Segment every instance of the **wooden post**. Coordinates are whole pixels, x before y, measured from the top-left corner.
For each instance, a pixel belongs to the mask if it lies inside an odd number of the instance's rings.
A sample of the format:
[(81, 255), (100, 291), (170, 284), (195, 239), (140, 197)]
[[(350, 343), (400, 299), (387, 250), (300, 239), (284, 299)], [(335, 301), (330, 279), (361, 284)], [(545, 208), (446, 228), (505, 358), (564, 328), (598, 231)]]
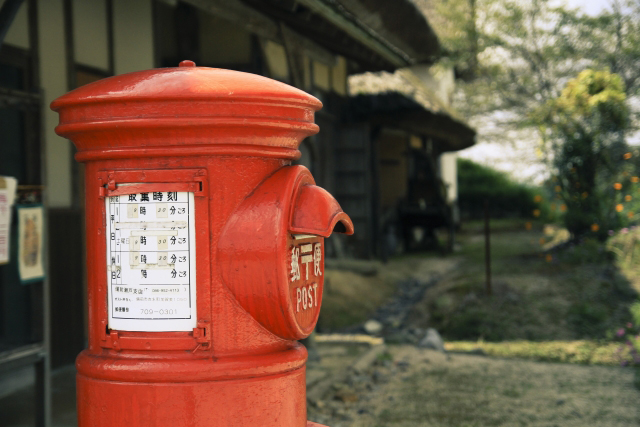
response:
[(485, 225), (484, 229), (485, 235), (485, 258), (486, 280), (486, 292), (488, 296), (492, 296), (491, 277), (491, 263), (490, 240), (490, 224), (489, 203), (488, 199), (485, 199), (484, 204), (484, 213)]

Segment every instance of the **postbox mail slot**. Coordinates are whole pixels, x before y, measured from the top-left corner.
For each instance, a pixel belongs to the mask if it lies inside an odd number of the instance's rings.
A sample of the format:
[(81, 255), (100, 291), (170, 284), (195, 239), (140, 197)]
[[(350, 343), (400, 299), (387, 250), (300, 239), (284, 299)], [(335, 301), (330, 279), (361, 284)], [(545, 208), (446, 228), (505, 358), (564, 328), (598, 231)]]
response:
[(240, 304), (261, 324), (268, 330), (284, 339), (300, 339), (310, 335), (317, 321), (322, 300), (324, 277), (324, 238), (331, 234), (338, 223), (342, 223), (344, 231), (349, 234), (353, 233), (353, 224), (331, 195), (316, 185), (309, 171), (303, 166), (289, 166), (280, 169), (262, 182), (233, 213), (223, 230), (218, 246), (218, 254), (221, 276)]
[(343, 212), (337, 201), (324, 189), (315, 185), (308, 184), (301, 187), (297, 195), (294, 207), (291, 211), (291, 218), (289, 226), (290, 231), (299, 235), (315, 235), (325, 237), (329, 237), (334, 231), (350, 235), (354, 232), (353, 225), (347, 214)]
[(123, 195), (134, 193), (151, 193), (160, 191), (169, 192), (191, 192), (195, 194), (198, 193), (202, 193), (202, 182), (187, 182), (183, 183), (133, 183), (115, 184), (115, 189), (109, 189), (108, 185), (106, 195), (110, 196)]

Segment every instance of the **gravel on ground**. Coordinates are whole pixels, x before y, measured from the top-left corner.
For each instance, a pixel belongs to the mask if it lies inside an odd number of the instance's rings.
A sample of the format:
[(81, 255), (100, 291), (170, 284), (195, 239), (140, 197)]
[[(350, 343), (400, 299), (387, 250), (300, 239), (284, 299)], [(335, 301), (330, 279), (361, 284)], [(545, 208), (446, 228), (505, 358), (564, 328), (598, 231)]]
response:
[(346, 371), (343, 377), (329, 388), (322, 398), (309, 403), (309, 419), (333, 427), (402, 427), (425, 426), (437, 427), (508, 426), (572, 427), (576, 426), (607, 427), (640, 425), (640, 390), (633, 387), (633, 370), (617, 367), (591, 366), (499, 359), (473, 355), (450, 355), (409, 345), (387, 346), (387, 352), (379, 356), (364, 372)]

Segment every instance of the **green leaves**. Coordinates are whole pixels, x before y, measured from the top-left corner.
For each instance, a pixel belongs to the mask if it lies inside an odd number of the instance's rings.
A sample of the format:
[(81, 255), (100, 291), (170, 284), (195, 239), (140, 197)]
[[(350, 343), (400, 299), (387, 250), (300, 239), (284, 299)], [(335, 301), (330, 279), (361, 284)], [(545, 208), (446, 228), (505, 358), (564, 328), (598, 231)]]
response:
[(621, 186), (622, 173), (629, 174), (624, 163), (631, 157), (624, 139), (624, 133), (629, 125), (629, 114), (626, 102), (625, 86), (621, 77), (606, 70), (585, 69), (568, 82), (557, 98), (550, 100), (538, 110), (537, 115), (540, 125), (550, 131), (545, 133), (551, 142), (553, 163), (562, 189), (561, 195), (568, 208), (565, 217), (565, 225), (575, 235), (589, 233), (591, 224), (599, 224), (600, 230), (617, 228), (624, 222), (621, 217), (614, 182)]
[(621, 77), (606, 70), (600, 71), (586, 69), (579, 73), (575, 79), (570, 80), (557, 98), (549, 101), (542, 107), (543, 113), (539, 116), (543, 124), (550, 124), (555, 130), (565, 133), (564, 137), (581, 129), (594, 135), (603, 132), (614, 132), (622, 130), (628, 126), (629, 113), (626, 104), (625, 86)]

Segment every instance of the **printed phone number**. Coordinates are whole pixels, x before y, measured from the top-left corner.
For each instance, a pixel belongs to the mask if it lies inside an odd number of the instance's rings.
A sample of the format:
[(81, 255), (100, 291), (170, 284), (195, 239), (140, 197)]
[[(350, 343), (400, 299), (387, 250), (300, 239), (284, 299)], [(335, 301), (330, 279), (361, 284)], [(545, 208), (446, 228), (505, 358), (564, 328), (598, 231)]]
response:
[(156, 310), (150, 309), (140, 309), (140, 314), (147, 315), (158, 315), (162, 316), (167, 315), (174, 315), (178, 314), (178, 310), (176, 309), (160, 309)]

